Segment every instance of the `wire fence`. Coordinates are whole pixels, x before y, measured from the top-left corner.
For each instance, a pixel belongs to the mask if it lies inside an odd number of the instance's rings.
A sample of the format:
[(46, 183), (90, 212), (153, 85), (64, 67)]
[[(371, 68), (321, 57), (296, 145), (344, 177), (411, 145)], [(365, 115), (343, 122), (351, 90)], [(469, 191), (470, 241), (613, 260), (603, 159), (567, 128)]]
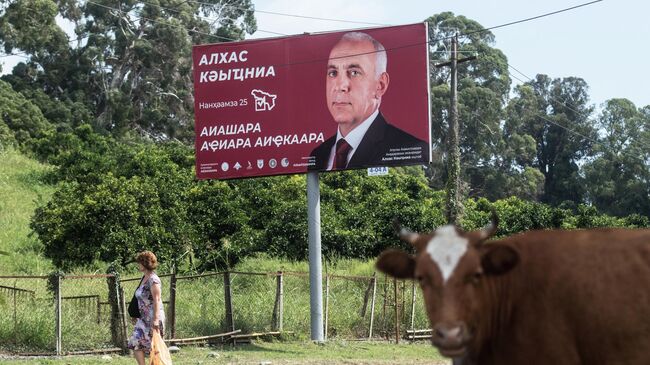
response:
[[(126, 352), (126, 341), (134, 328), (125, 309), (140, 281), (140, 277), (122, 278), (117, 275), (0, 276), (0, 352), (21, 355), (53, 355), (104, 352)], [(305, 339), (310, 337), (310, 311), (309, 274), (301, 272), (212, 272), (198, 275), (161, 274), (164, 309), (166, 314), (165, 337), (169, 343), (180, 343), (246, 340), (256, 336), (286, 334)], [(399, 281), (383, 276), (355, 276), (325, 275), (323, 288), (325, 337), (330, 339), (367, 340), (399, 340), (409, 337), (418, 328), (428, 328), (428, 321), (417, 288), (409, 281)]]

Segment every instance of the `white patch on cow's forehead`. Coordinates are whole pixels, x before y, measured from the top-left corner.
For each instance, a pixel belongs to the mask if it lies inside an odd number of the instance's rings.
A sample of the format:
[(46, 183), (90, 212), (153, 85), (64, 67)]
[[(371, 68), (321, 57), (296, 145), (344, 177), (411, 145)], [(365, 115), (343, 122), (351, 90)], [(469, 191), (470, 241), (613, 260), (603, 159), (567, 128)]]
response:
[(438, 265), (443, 277), (443, 282), (447, 281), (455, 269), (461, 257), (466, 253), (468, 245), (468, 240), (458, 234), (454, 226), (448, 225), (437, 229), (434, 236), (429, 242), (426, 249), (434, 262)]

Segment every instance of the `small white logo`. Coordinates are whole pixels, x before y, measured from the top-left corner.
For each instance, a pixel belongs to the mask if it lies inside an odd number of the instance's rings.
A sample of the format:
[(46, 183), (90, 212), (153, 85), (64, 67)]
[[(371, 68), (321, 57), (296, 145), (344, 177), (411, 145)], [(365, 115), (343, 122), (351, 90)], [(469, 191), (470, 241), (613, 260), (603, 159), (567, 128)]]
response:
[(229, 164), (227, 162), (223, 162), (221, 165), (221, 169), (225, 172), (229, 170)]
[(275, 106), (275, 101), (278, 95), (271, 94), (264, 91), (258, 89), (254, 89), (251, 93), (255, 100), (255, 111), (268, 111), (272, 110)]
[(260, 170), (261, 169), (264, 167), (264, 160), (262, 159), (258, 159), (257, 162), (257, 166)]
[(234, 167), (237, 171), (243, 167), (238, 163), (240, 162), (236, 162), (236, 165), (235, 163)]
[(277, 166), (277, 161), (274, 159), (270, 159), (269, 162), (269, 167), (274, 168)]
[(368, 173), (368, 176), (381, 176), (388, 175), (389, 171), (389, 168), (387, 167), (372, 167), (367, 169)]
[(288, 157), (287, 159), (286, 157), (281, 160), (281, 166), (286, 168), (287, 167), (289, 166), (289, 162)]

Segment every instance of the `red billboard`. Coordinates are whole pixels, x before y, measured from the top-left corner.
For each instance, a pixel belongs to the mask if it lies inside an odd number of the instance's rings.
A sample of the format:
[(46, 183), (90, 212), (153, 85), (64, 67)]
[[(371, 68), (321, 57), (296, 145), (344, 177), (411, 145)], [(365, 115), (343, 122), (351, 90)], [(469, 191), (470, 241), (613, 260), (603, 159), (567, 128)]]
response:
[(193, 47), (193, 70), (195, 94), (195, 130), (196, 174), (199, 179), (224, 179), (386, 166), (424, 164), (430, 161), (430, 142), (427, 28), (425, 23), (409, 25), (317, 34), (310, 34), (271, 39), (202, 45)]

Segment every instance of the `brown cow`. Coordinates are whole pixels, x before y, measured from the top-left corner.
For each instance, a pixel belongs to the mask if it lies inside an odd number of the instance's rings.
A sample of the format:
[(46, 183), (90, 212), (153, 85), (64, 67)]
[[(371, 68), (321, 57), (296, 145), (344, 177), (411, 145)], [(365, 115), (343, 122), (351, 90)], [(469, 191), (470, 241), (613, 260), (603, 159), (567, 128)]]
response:
[(530, 231), (499, 240), (487, 241), (496, 231), (497, 221), (494, 213), (492, 223), (482, 230), (465, 232), (454, 226), (444, 226), (429, 234), (419, 234), (402, 230), (401, 237), (416, 248), (415, 257), (396, 249), (383, 252), (377, 262), (377, 269), (397, 278), (415, 278), (420, 284), (432, 330), (432, 342), (443, 355), (454, 359), (454, 364), (503, 365), (650, 365), (650, 230), (612, 229)]

